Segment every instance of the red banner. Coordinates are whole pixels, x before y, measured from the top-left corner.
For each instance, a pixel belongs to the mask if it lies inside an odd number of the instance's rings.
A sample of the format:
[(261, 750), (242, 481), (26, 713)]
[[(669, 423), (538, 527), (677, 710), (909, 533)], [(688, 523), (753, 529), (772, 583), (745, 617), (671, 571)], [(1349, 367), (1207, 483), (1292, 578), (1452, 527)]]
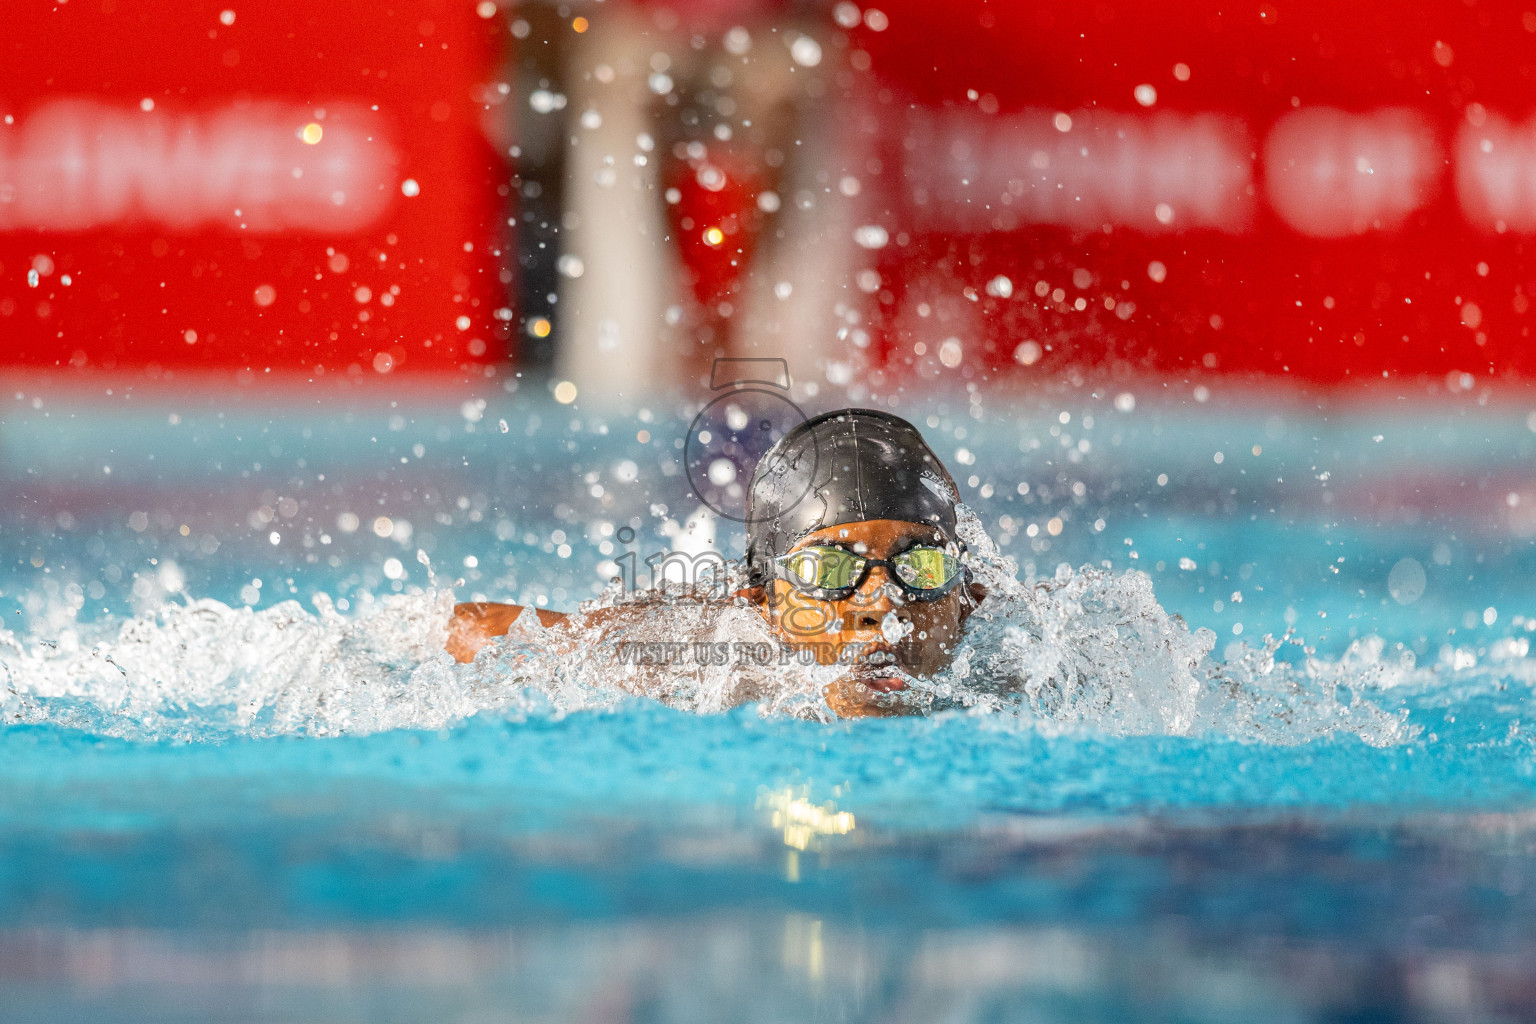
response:
[(94, 368), (207, 367), (320, 374), (459, 369), (507, 355), (512, 311), (506, 308), (506, 172), (486, 136), (490, 117), (506, 117), (490, 81), (508, 33), (494, 5), (434, 0), (387, 6), (368, 0), (243, 4), (175, 0), (17, 0), (0, 18), (0, 364)]
[(887, 366), (920, 365), (950, 342), (949, 362), (1027, 376), (1075, 367), (1156, 372), (1254, 371), (1338, 383), (1402, 375), (1523, 375), (1536, 371), (1528, 311), (1536, 280), (1527, 250), (1536, 240), (1536, 131), (1530, 85), (1536, 62), (1536, 14), (1502, 4), (1278, 2), (1245, 5), (961, 2), (940, 7), (920, 0), (834, 7), (851, 38), (849, 62), (862, 69), (869, 135), (877, 140), (882, 202), (869, 215), (891, 240), (877, 254), (876, 317)]

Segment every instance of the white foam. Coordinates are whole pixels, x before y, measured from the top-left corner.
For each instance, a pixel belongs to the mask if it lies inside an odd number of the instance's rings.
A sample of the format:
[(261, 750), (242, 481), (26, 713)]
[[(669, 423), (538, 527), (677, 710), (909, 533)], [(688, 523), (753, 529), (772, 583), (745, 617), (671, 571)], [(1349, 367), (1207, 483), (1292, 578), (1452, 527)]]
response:
[(128, 619), (66, 629), (49, 638), (22, 638), (0, 630), (0, 679), (7, 687), (0, 708), (7, 722), (59, 722), (107, 735), (144, 738), (206, 739), (229, 735), (366, 733), (399, 728), (435, 728), (496, 704), (452, 671), (451, 660), (442, 650), (452, 594), (437, 592), (414, 596), (389, 596), (364, 618), (346, 619), (322, 596), (312, 614), (291, 600), (257, 612), (207, 599), (167, 604)]
[[(342, 617), (323, 596), (312, 613), (291, 600), (257, 612), (206, 600), (167, 604), (125, 620), (55, 629), (58, 617), (37, 619), (50, 636), (0, 633), (0, 711), (7, 722), (49, 722), (122, 737), (205, 740), (234, 735), (356, 734), (398, 729), (437, 729), (477, 714), (565, 713), (608, 707), (638, 695), (705, 715), (756, 700), (763, 716), (831, 717), (820, 694), (844, 669), (782, 660), (763, 619), (745, 601), (701, 600), (684, 591), (632, 594), (615, 587), (563, 629), (547, 629), (526, 612), (470, 665), (455, 665), (443, 650), (454, 595), (448, 590), (385, 597), (357, 618)], [(1282, 639), (1229, 647), (1226, 661), (1213, 656), (1216, 637), (1161, 608), (1145, 573), (1062, 569), (1050, 580), (1026, 584), (963, 505), (960, 532), (971, 550), (974, 576), (990, 593), (970, 620), (952, 669), (894, 698), (919, 710), (964, 708), (1003, 727), (1107, 735), (1216, 736), (1257, 743), (1293, 744), (1339, 733), (1379, 747), (1411, 740), (1422, 732), (1403, 702), (1412, 694), (1469, 694), (1536, 677), (1536, 664), (1512, 651), (1492, 670), (1458, 663), (1418, 668), (1410, 655), (1388, 656), (1379, 637), (1364, 637), (1340, 659), (1279, 660)], [(679, 649), (671, 662), (625, 657), (626, 644)], [(745, 653), (772, 652), (762, 665)]]

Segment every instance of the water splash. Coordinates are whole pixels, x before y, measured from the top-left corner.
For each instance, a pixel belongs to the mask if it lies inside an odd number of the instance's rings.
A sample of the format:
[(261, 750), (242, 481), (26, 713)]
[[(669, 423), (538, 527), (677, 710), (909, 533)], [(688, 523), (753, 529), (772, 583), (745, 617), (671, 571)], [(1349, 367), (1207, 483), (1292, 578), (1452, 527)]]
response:
[[(454, 594), (436, 586), (423, 593), (387, 596), (357, 618), (343, 617), (323, 595), (310, 612), (291, 600), (260, 611), (203, 600), (167, 604), (125, 620), (54, 629), (49, 637), (0, 632), (0, 710), (7, 723), (50, 722), (106, 735), (148, 739), (213, 740), (233, 735), (358, 734), (400, 729), (437, 729), (475, 715), (563, 714), (603, 709), (639, 695), (705, 715), (754, 701), (763, 716), (832, 717), (820, 693), (845, 670), (786, 656), (755, 609), (739, 598), (707, 600), (680, 588), (629, 594), (616, 587), (575, 614), (566, 629), (547, 629), (527, 613), (468, 665), (455, 665), (443, 649)], [(1291, 636), (1231, 647), (1225, 660), (1214, 657), (1215, 635), (1161, 608), (1145, 573), (1062, 568), (1048, 581), (1023, 582), (968, 508), (961, 507), (960, 530), (986, 597), (971, 616), (951, 669), (889, 698), (918, 712), (959, 711), (1046, 734), (1211, 736), (1265, 744), (1296, 744), (1340, 733), (1383, 747), (1424, 736), (1413, 708), (1484, 699), (1496, 692), (1507, 705), (1527, 701), (1536, 665), (1512, 649), (1495, 665), (1417, 667), (1411, 656), (1389, 657), (1380, 638), (1366, 637), (1335, 661), (1299, 654)], [(717, 593), (733, 593), (740, 570), (736, 566)]]
[(1216, 636), (1208, 629), (1190, 630), (1182, 617), (1168, 612), (1157, 602), (1150, 577), (1134, 569), (1118, 574), (1087, 567), (1074, 571), (1063, 565), (1051, 579), (1030, 585), (1018, 579), (1016, 563), (1002, 555), (972, 511), (962, 505), (958, 529), (972, 553), (972, 572), (989, 593), (969, 624), (951, 671), (931, 688), (936, 695), (995, 711), (1012, 710), (1045, 731), (1081, 727), (1112, 734), (1216, 735), (1267, 743), (1298, 743), (1339, 731), (1354, 734), (1372, 745), (1390, 745), (1415, 736), (1418, 727), (1407, 724), (1405, 709), (1389, 712), (1368, 695), (1402, 681), (1413, 664), (1391, 666), (1381, 660), (1379, 641), (1375, 661), (1355, 652), (1336, 662), (1306, 660), (1300, 668), (1275, 658), (1286, 638), (1265, 638), (1257, 648), (1236, 644), (1228, 661), (1213, 658)]
[[(763, 714), (831, 718), (820, 691), (845, 670), (785, 656), (760, 615), (742, 599), (707, 599), (688, 586), (664, 584), (656, 590), (628, 593), (613, 587), (562, 630), (543, 629), (534, 614), (522, 613), (507, 634), (484, 647), (467, 674), (479, 687), (518, 685), (533, 688), (560, 713), (602, 707), (638, 694), (695, 713), (712, 714), (755, 701)], [(731, 593), (747, 581), (738, 568), (716, 593)]]
[(312, 614), (291, 600), (260, 611), (204, 600), (168, 604), (125, 620), (65, 629), (53, 640), (24, 639), (0, 630), (0, 712), (7, 723), (54, 722), (110, 736), (203, 741), (233, 735), (366, 733), (401, 728), (436, 728), (498, 703), (452, 671), (450, 658), (441, 652), (453, 595), (443, 590), (420, 595), (386, 597), (371, 614), (353, 620), (341, 616), (327, 597), (317, 597)]

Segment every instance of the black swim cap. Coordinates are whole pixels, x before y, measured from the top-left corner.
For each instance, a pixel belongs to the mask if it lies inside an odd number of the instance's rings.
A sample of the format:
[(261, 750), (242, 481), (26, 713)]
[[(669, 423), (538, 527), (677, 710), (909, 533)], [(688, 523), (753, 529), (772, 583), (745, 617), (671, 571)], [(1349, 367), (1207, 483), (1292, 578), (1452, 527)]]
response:
[(793, 428), (764, 455), (755, 468), (750, 489), (747, 522), (747, 561), (754, 583), (763, 583), (773, 575), (767, 566), (806, 535), (821, 528), (866, 520), (885, 519), (932, 525), (950, 540), (956, 540), (958, 489), (950, 474), (913, 425), (889, 412), (865, 409), (843, 409), (811, 418)]

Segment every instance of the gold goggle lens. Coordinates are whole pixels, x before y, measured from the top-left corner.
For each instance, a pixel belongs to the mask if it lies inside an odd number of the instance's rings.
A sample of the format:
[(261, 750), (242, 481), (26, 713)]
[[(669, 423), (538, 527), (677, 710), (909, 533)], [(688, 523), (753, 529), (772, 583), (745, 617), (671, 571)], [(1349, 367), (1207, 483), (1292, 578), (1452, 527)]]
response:
[(847, 581), (852, 580), (863, 567), (864, 559), (840, 548), (832, 547), (813, 547), (794, 552), (785, 559), (785, 566), (789, 572), (807, 585), (824, 589), (840, 589), (850, 585)]
[(894, 558), (897, 573), (906, 584), (919, 589), (935, 589), (947, 583), (960, 569), (959, 561), (940, 549), (922, 547), (907, 550)]

